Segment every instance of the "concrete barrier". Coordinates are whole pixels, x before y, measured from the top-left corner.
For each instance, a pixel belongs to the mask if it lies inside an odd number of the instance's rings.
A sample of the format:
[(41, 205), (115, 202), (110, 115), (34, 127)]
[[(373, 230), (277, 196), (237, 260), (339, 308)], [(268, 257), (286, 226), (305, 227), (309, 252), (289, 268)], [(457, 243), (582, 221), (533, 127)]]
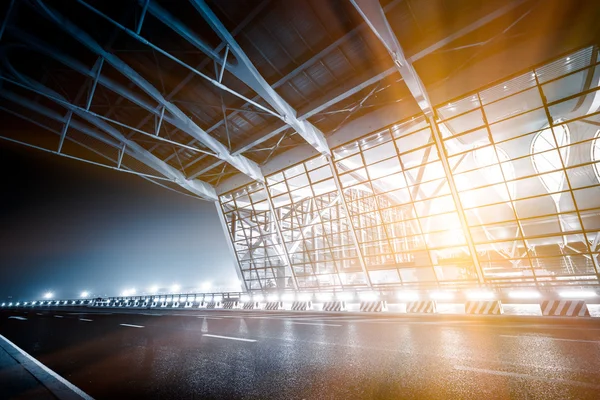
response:
[(208, 301), (210, 302), (206, 302), (206, 308), (209, 309), (213, 309), (217, 308), (218, 304), (219, 303), (212, 301)]
[(491, 315), (499, 315), (504, 313), (501, 301), (499, 300), (491, 300), (487, 301), (467, 301), (465, 304), (465, 314)]
[(293, 301), (291, 308), (291, 310), (296, 311), (306, 311), (312, 309), (312, 303), (309, 301)]
[(332, 302), (327, 302), (323, 303), (322, 311), (346, 311), (346, 305), (344, 301), (330, 301)]
[(223, 304), (223, 309), (237, 309), (239, 308), (239, 304), (238, 301), (224, 301)]
[(359, 310), (362, 312), (378, 312), (387, 311), (387, 306), (385, 301), (361, 301)]
[(283, 309), (283, 305), (282, 302), (277, 301), (275, 302), (267, 302), (264, 307), (263, 309), (266, 310), (278, 310)]
[(437, 307), (435, 301), (416, 301), (412, 302), (408, 302), (406, 306), (406, 313), (437, 313)]
[(576, 317), (590, 317), (590, 313), (584, 300), (550, 300), (541, 302), (542, 316), (553, 316)]
[(257, 302), (247, 302), (243, 304), (242, 309), (247, 310), (252, 310), (259, 307)]

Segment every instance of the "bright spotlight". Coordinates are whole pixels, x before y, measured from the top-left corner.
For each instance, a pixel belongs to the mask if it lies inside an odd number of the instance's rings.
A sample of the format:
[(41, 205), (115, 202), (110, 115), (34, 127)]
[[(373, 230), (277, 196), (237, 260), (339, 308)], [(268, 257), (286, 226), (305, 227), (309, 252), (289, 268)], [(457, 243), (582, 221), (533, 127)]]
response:
[(157, 294), (158, 292), (158, 287), (157, 285), (153, 285), (149, 290), (149, 293), (152, 294)]
[(85, 291), (81, 292), (80, 296), (81, 298), (85, 298), (89, 297), (89, 292)]
[(563, 298), (571, 298), (578, 299), (591, 298), (597, 296), (596, 292), (592, 291), (561, 291), (563, 292), (559, 292), (559, 296)]
[(50, 299), (53, 298), (53, 293), (51, 292), (47, 292), (44, 294), (44, 298), (46, 299)]
[(212, 286), (211, 282), (204, 282), (203, 284), (202, 282), (201, 288), (203, 292), (209, 292)]
[(279, 301), (279, 296), (275, 294), (271, 295), (269, 295), (267, 299), (270, 302), (274, 302)]
[(359, 295), (360, 300), (365, 301), (374, 301), (378, 299), (379, 295), (378, 293), (374, 292), (360, 292)]
[(415, 291), (400, 291), (396, 293), (396, 296), (398, 300), (407, 301), (415, 301), (419, 299), (419, 293)]
[(429, 297), (434, 300), (450, 300), (454, 298), (454, 293), (450, 292), (438, 291), (434, 292), (430, 292)]
[(310, 301), (311, 299), (311, 294), (307, 293), (300, 293), (298, 296), (298, 300), (301, 301)]
[(292, 293), (286, 293), (282, 295), (282, 301), (294, 301), (295, 295)]
[(354, 296), (353, 293), (347, 292), (336, 293), (336, 298), (341, 301), (347, 301), (352, 300)]
[(254, 301), (259, 302), (263, 301), (264, 297), (262, 295), (258, 294), (256, 295), (254, 295), (253, 298)]
[(245, 303), (248, 302), (250, 302), (250, 296), (246, 295), (242, 295), (244, 296), (241, 296), (241, 301)]
[(172, 292), (175, 293), (180, 291), (181, 287), (179, 284), (173, 284), (171, 287)]
[(332, 294), (330, 293), (318, 293), (317, 292), (316, 297), (319, 301), (327, 302), (325, 301), (330, 301), (332, 297)]
[(471, 291), (466, 293), (466, 297), (470, 300), (489, 300), (494, 299), (495, 295), (494, 293), (495, 292), (482, 290), (483, 291)]
[(20, 304), (20, 302), (18, 302), (17, 301), (16, 306), (19, 306)]
[(536, 291), (512, 291), (508, 292), (508, 298), (519, 299), (536, 299), (541, 297), (540, 293)]
[(2, 303), (1, 305), (3, 308), (6, 304), (7, 303)]

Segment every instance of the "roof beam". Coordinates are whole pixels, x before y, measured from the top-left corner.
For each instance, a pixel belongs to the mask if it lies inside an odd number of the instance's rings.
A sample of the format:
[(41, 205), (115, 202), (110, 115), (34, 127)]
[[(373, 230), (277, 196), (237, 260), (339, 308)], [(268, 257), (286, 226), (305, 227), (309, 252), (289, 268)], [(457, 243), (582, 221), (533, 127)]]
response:
[[(254, 179), (262, 182), (264, 178), (258, 164), (240, 155), (232, 155), (226, 147), (216, 139), (211, 136), (197, 125), (181, 110), (175, 105), (169, 101), (151, 84), (127, 64), (114, 55), (106, 51), (89, 35), (66, 18), (46, 5), (42, 1), (38, 0), (37, 3), (42, 12), (62, 29), (97, 55), (102, 57), (123, 75), (133, 82), (169, 112), (169, 116), (165, 115), (165, 120), (196, 139), (215, 153), (217, 157), (227, 162), (243, 173)], [(156, 107), (156, 112), (160, 112), (160, 108)]]
[[(382, 80), (398, 71), (395, 66), (366, 79), (359, 79), (352, 85), (347, 85), (350, 87), (340, 90), (335, 90), (328, 94), (326, 99), (321, 99), (304, 112), (298, 117), (300, 120), (309, 118), (318, 113), (323, 111), (353, 95), (363, 89)], [(448, 36), (441, 39), (410, 57), (409, 61), (413, 63), (442, 48), (453, 41), (458, 39), (500, 17), (524, 2), (523, 0), (510, 2), (510, 3), (490, 13)], [(234, 150), (234, 153), (239, 154), (250, 149), (259, 144), (281, 133), (280, 127), (266, 132), (262, 131), (252, 136), (245, 141), (244, 145)], [(319, 53), (303, 64), (303, 66), (309, 66), (313, 64), (320, 58), (332, 51), (334, 47), (330, 46)], [(342, 44), (344, 40), (353, 36), (368, 26), (362, 25), (335, 42), (337, 45)], [(295, 70), (289, 75), (283, 78), (273, 86), (276, 87), (289, 80), (288, 76), (292, 77), (299, 72)], [(388, 11), (389, 6), (386, 6), (383, 11)]]
[[(216, 200), (217, 196), (215, 190), (210, 184), (196, 180), (189, 180), (179, 171), (165, 163), (136, 143), (128, 140), (115, 129), (105, 122), (76, 108), (70, 109), (69, 113), (76, 114), (105, 133), (104, 134), (74, 119), (70, 120), (69, 127), (87, 135), (118, 150), (122, 149), (124, 143), (126, 153), (140, 162), (148, 166), (178, 184), (186, 190), (197, 195), (206, 200)], [(65, 123), (65, 117), (58, 113), (26, 98), (3, 89), (0, 93), (1, 97), (29, 110), (61, 123)], [(60, 97), (59, 94), (38, 83), (29, 80), (28, 84), (34, 84), (37, 90), (50, 94), (54, 97)], [(64, 107), (66, 102), (58, 104)]]
[(429, 122), (434, 143), (440, 159), (462, 229), (473, 264), (474, 269), (479, 281), (483, 282), (483, 271), (478, 258), (475, 245), (470, 232), (467, 220), (454, 179), (453, 171), (445, 154), (440, 130), (436, 121), (435, 113), (424, 85), (410, 61), (405, 56), (403, 50), (384, 13), (378, 1), (370, 0), (349, 0), (387, 50), (395, 64), (410, 92)]
[(365, 21), (375, 35), (386, 49), (404, 80), (406, 85), (422, 111), (428, 116), (432, 115), (432, 107), (424, 86), (411, 63), (405, 57), (403, 50), (394, 33), (378, 1), (368, 0), (350, 0), (350, 1)]
[[(325, 137), (321, 131), (309, 122), (298, 118), (296, 112), (268, 83), (261, 75), (232, 35), (203, 0), (191, 0), (192, 4), (210, 26), (229, 47), (230, 52), (235, 56), (236, 62), (226, 61), (225, 68), (248, 86), (277, 111), (285, 123), (291, 127), (321, 154), (330, 154), (330, 150), (327, 144)], [(148, 10), (157, 18), (180, 34), (189, 42), (203, 52), (208, 46), (187, 28), (152, 1)], [(222, 64), (225, 63), (220, 57), (215, 57), (210, 51), (207, 55), (214, 58), (217, 63)]]

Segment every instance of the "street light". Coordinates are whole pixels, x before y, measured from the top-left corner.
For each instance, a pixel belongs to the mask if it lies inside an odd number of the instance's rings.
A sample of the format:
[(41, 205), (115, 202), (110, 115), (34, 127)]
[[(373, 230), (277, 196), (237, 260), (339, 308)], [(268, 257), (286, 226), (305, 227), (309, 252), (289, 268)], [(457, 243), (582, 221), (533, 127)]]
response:
[(211, 288), (212, 285), (211, 282), (207, 282), (203, 283), (201, 287), (202, 287), (202, 291), (204, 292), (208, 292)]
[(47, 292), (44, 294), (44, 298), (47, 299), (52, 299), (53, 297), (53, 293), (51, 292)]
[(179, 291), (181, 287), (179, 284), (173, 284), (171, 288), (172, 292), (175, 293), (179, 292)]
[(158, 292), (158, 287), (157, 285), (153, 285), (149, 290), (149, 293), (152, 294), (157, 294)]
[(81, 298), (85, 298), (89, 297), (89, 292), (85, 291), (81, 292), (80, 296)]

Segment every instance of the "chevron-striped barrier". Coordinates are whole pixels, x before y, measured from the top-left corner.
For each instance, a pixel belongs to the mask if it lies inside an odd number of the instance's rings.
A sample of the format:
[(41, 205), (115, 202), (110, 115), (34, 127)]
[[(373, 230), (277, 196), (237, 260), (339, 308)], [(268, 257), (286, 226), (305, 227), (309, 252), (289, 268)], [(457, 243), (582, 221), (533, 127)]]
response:
[(379, 312), (386, 311), (387, 307), (384, 301), (361, 301), (360, 304), (360, 309), (358, 309), (362, 312)]
[(577, 317), (590, 317), (590, 313), (584, 300), (548, 300), (541, 303), (542, 316), (554, 316)]
[(236, 301), (224, 301), (223, 304), (223, 308), (226, 309), (235, 309), (239, 308), (238, 306), (238, 302)]
[(415, 301), (413, 302), (408, 302), (406, 305), (406, 313), (437, 313), (436, 301)]
[(323, 307), (322, 310), (325, 311), (344, 311), (346, 310), (346, 306), (345, 302), (341, 301), (330, 301), (332, 302), (327, 302), (323, 303)]
[(258, 308), (258, 303), (252, 302), (247, 302), (243, 304), (242, 309), (247, 310), (253, 310), (255, 307)]
[(312, 305), (310, 301), (293, 301), (291, 308), (291, 310), (296, 311), (306, 311), (311, 309)]
[(208, 301), (210, 302), (206, 302), (206, 308), (209, 309), (215, 309), (217, 307), (218, 303), (213, 301)]
[(275, 302), (267, 302), (264, 307), (264, 310), (277, 310), (282, 309), (282, 302), (277, 301)]
[(465, 314), (491, 315), (499, 315), (504, 313), (501, 301), (499, 300), (492, 300), (488, 301), (467, 301), (465, 304)]

